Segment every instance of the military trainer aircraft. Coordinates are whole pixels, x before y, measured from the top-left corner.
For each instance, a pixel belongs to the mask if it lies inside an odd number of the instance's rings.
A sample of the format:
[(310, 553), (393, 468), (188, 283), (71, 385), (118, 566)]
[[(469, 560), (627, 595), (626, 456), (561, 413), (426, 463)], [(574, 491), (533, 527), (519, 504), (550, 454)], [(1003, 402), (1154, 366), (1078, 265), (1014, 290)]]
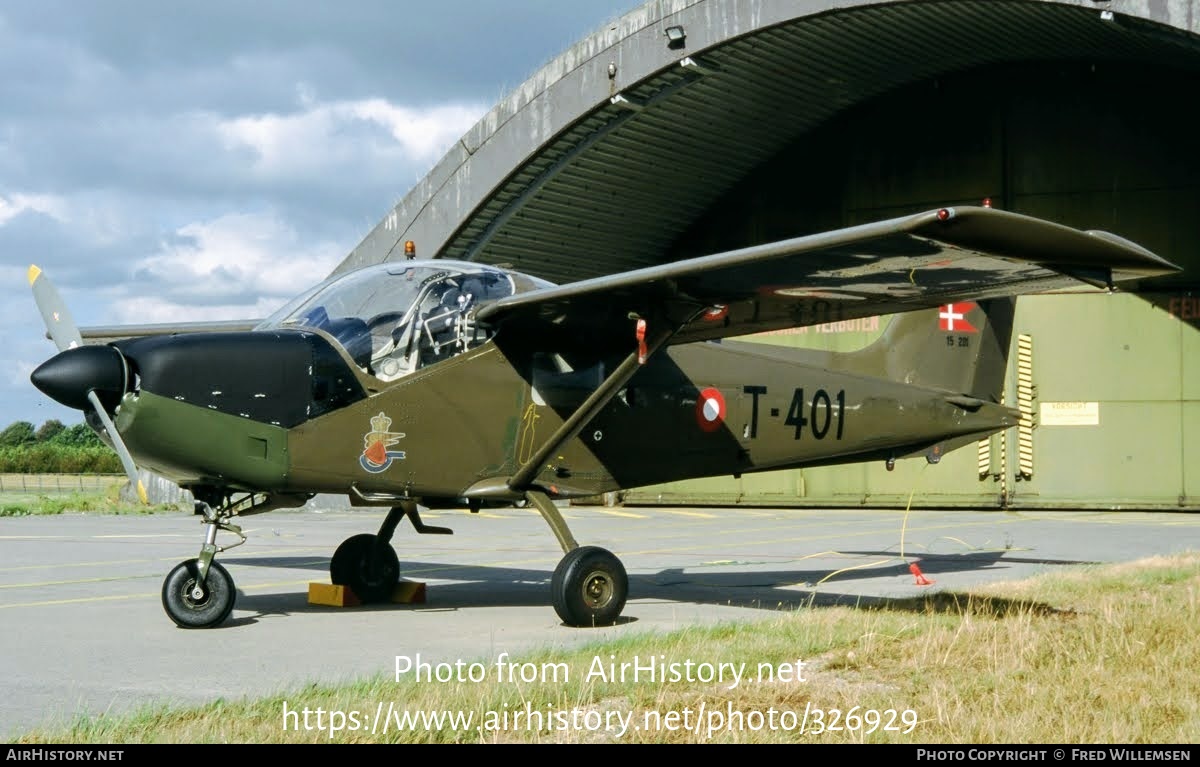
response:
[[(1000, 404), (1016, 295), (1084, 284), (1110, 290), (1123, 281), (1170, 273), (1179, 268), (1135, 244), (1106, 232), (1080, 230), (989, 207), (952, 207), (561, 285), (497, 266), (440, 259), (387, 262), (332, 277), (253, 327), (193, 325), (167, 332), (160, 326), (89, 332), (123, 337), (107, 344), (87, 344), (52, 285), (36, 266), (28, 270), (33, 292), (59, 353), (33, 371), (32, 382), (47, 396), (86, 413), (87, 420), (121, 456), (132, 484), (140, 489), (138, 466), (163, 475), (192, 492), (207, 529), (199, 554), (170, 570), (161, 589), (165, 611), (181, 627), (212, 627), (227, 619), (235, 603), (234, 581), (214, 558), (221, 530), (244, 537), (234, 518), (299, 505), (319, 493), (346, 494), (351, 505), (390, 508), (378, 532), (351, 536), (331, 556), (330, 577), (366, 602), (388, 600), (401, 576), (391, 536), (405, 516), (419, 533), (449, 533), (422, 523), (418, 509), (530, 503), (544, 517), (565, 553), (551, 577), (551, 603), (565, 624), (577, 626), (612, 624), (626, 604), (628, 581), (622, 562), (607, 549), (577, 544), (555, 501), (680, 479), (809, 466), (920, 457), (934, 463), (946, 452), (1018, 423), (1019, 413)], [(832, 353), (729, 341), (733, 336), (888, 314), (898, 314), (876, 343), (854, 353)]]

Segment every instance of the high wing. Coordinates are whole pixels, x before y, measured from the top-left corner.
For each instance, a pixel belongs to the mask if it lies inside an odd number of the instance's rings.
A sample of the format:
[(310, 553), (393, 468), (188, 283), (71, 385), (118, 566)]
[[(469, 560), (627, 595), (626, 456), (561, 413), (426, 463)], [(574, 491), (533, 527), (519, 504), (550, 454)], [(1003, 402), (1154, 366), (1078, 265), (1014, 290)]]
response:
[(1083, 231), (1015, 213), (980, 207), (948, 208), (656, 266), (509, 297), (481, 309), (477, 318), (498, 328), (497, 342), (519, 338), (539, 348), (629, 349), (639, 318), (656, 334), (677, 329), (665, 342), (676, 344), (916, 310), (956, 302), (1030, 293), (1088, 284), (1106, 288), (1123, 281), (1173, 273), (1180, 268), (1141, 247), (1107, 232)]

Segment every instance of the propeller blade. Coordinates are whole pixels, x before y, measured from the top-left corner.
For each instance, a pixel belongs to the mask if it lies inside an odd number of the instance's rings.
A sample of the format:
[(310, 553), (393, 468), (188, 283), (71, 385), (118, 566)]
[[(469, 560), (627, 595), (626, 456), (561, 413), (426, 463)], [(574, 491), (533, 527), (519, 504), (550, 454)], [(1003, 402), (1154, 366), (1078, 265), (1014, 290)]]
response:
[[(56, 288), (36, 265), (30, 265), (27, 276), (40, 312), (48, 332), (59, 350), (64, 351), (82, 346), (82, 338), (66, 306)], [(131, 484), (143, 504), (149, 504), (147, 492), (141, 480), (135, 463), (94, 389), (87, 392), (87, 398), (101, 421), (120, 459)]]
[(140, 500), (144, 504), (149, 504), (147, 492), (141, 480), (135, 463), (116, 430), (115, 426), (103, 407), (98, 397), (94, 391), (88, 391), (88, 397), (111, 439), (114, 448), (119, 456), (131, 485), (135, 489)]
[(55, 287), (36, 265), (30, 265), (27, 275), (36, 302), (50, 336), (60, 351), (81, 346), (82, 338), (65, 304)]

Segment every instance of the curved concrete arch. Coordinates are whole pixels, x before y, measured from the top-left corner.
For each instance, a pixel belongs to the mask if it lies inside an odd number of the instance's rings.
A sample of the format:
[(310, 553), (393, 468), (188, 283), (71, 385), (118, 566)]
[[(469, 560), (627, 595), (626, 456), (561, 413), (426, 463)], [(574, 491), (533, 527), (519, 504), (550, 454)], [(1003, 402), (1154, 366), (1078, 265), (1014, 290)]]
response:
[[(754, 169), (833, 116), (902, 86), (983, 66), (1042, 60), (1092, 59), (1145, 62), (1200, 72), (1200, 1), (1192, 0), (901, 0), (886, 2), (809, 0), (652, 0), (571, 46), (506, 97), (475, 125), (342, 262), (335, 272), (403, 257), (403, 241), (414, 240), (420, 254), (503, 262), (559, 282), (668, 260), (673, 243)], [(681, 27), (686, 36), (681, 46), (669, 43), (666, 28)]]

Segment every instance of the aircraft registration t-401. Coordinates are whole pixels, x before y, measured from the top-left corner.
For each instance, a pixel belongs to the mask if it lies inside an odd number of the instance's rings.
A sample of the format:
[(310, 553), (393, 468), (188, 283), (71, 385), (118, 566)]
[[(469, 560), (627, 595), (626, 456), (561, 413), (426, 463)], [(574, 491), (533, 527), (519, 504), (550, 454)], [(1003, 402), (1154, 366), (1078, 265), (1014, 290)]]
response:
[[(449, 533), (421, 523), (418, 505), (435, 508), (530, 503), (545, 518), (565, 553), (551, 578), (551, 601), (564, 623), (581, 626), (611, 624), (626, 605), (628, 581), (622, 562), (608, 550), (577, 544), (554, 501), (687, 478), (919, 456), (935, 462), (943, 453), (1015, 424), (1020, 414), (1000, 404), (1016, 295), (1084, 284), (1110, 289), (1119, 283), (1178, 271), (1174, 265), (1124, 239), (987, 208), (944, 209), (559, 286), (505, 268), (439, 259), (378, 264), (327, 280), (252, 329), (238, 325), (124, 328), (112, 343), (87, 346), (55, 290), (35, 266), (29, 280), (58, 353), (31, 374), (34, 385), (62, 404), (85, 411), (89, 423), (115, 448), (139, 491), (138, 466), (157, 472), (192, 492), (207, 527), (200, 553), (171, 570), (162, 587), (163, 607), (180, 627), (209, 627), (227, 619), (236, 595), (230, 573), (215, 560), (219, 530), (242, 535), (233, 518), (303, 504), (317, 493), (347, 494), (351, 505), (390, 508), (380, 530), (348, 538), (331, 557), (331, 578), (367, 602), (388, 599), (401, 574), (391, 537), (404, 516), (422, 533)], [(856, 353), (833, 353), (724, 341), (739, 335), (897, 313), (878, 342)]]

